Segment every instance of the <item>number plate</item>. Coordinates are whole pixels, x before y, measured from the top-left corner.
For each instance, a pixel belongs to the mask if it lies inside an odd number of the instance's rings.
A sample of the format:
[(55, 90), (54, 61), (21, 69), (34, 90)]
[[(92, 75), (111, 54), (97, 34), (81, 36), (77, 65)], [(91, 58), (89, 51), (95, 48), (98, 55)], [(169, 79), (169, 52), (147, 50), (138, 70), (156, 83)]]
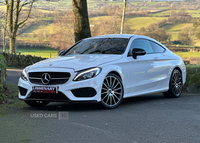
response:
[(32, 88), (32, 92), (37, 93), (50, 93), (55, 94), (56, 93), (57, 95), (58, 91), (57, 89), (59, 88), (56, 87), (49, 87), (37, 86), (33, 86)]

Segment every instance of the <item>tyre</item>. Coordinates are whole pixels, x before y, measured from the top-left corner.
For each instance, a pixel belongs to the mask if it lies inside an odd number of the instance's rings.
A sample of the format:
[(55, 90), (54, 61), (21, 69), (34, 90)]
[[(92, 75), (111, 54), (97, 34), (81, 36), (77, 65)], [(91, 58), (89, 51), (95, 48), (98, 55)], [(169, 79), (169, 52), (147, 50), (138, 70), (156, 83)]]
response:
[(32, 107), (42, 107), (47, 105), (48, 104), (50, 103), (47, 101), (24, 101), (26, 104)]
[(165, 97), (170, 98), (176, 98), (180, 97), (180, 96), (182, 92), (182, 88), (183, 84), (182, 79), (182, 75), (181, 73), (178, 69), (174, 69), (171, 75), (169, 83), (169, 89), (168, 91), (163, 93)]
[(102, 85), (101, 96), (101, 103), (103, 106), (103, 107), (111, 109), (116, 107), (121, 103), (123, 99), (124, 91), (123, 85), (121, 79), (115, 74), (109, 73), (105, 78)]

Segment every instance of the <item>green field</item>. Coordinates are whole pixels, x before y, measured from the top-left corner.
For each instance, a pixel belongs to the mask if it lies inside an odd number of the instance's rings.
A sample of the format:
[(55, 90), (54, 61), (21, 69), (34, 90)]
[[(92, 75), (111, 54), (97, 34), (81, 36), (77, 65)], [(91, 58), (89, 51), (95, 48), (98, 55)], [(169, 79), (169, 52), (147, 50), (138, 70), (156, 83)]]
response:
[(168, 32), (179, 32), (180, 31), (182, 27), (187, 25), (191, 26), (194, 24), (192, 23), (184, 23), (180, 24), (167, 24), (162, 27)]
[[(92, 8), (98, 4), (104, 4), (104, 1), (97, 1), (91, 0), (87, 0), (87, 2), (88, 8)], [(121, 1), (111, 1), (113, 2), (109, 1), (106, 1), (107, 4), (116, 5), (121, 5), (119, 4), (123, 5), (123, 2)]]
[(191, 61), (190, 62), (190, 64), (200, 65), (200, 53), (196, 52), (192, 53), (194, 52), (175, 52), (175, 54), (179, 55), (184, 61), (187, 60)]
[(99, 23), (99, 22), (108, 20), (114, 16), (99, 16), (97, 17), (93, 17), (89, 19), (90, 23), (90, 25), (94, 25)]
[(188, 10), (185, 12), (189, 13), (192, 17), (200, 17), (200, 11), (198, 10)]
[[(55, 7), (60, 10), (64, 10), (68, 8), (70, 8), (71, 4), (71, 0), (64, 0), (55, 2), (51, 1), (38, 1), (34, 3), (34, 6), (38, 8), (39, 9), (41, 9), (45, 7), (47, 8), (48, 6), (48, 9), (53, 10), (55, 9)], [(47, 12), (47, 10), (44, 11)]]
[(170, 15), (170, 11), (168, 10), (166, 11), (160, 12), (152, 14), (153, 16), (158, 17), (162, 16), (166, 16)]
[(171, 35), (171, 40), (177, 40), (178, 38), (178, 33), (181, 31), (182, 27), (187, 26), (191, 26), (194, 24), (190, 23), (184, 23), (180, 24), (165, 24), (163, 27), (166, 31), (167, 32)]
[(128, 18), (125, 23), (126, 24), (128, 24), (132, 30), (139, 30), (139, 29), (148, 25), (152, 23), (156, 23), (165, 19), (165, 17), (136, 17), (134, 18)]
[(200, 53), (196, 52), (192, 53), (194, 52), (176, 52), (174, 53), (180, 56), (180, 57), (188, 59), (193, 58), (200, 58)]
[(28, 49), (17, 49), (16, 53), (18, 54), (21, 53), (23, 55), (30, 55), (38, 57), (47, 58), (53, 58), (58, 56), (58, 50), (53, 49), (51, 50), (38, 50), (30, 49), (32, 50)]
[(48, 31), (49, 34), (54, 34), (56, 32), (56, 28), (55, 28), (54, 24), (50, 24), (46, 25), (42, 25), (38, 27), (39, 28), (32, 31), (30, 32), (32, 33), (36, 33), (36, 34), (41, 30), (46, 31), (44, 30)]

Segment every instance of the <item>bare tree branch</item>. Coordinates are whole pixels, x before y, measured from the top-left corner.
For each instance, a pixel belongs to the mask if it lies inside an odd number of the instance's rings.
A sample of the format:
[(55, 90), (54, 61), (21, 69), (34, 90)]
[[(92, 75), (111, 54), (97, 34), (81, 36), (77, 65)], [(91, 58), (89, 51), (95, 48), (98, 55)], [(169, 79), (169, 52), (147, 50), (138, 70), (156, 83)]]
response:
[[(8, 34), (10, 42), (10, 53), (15, 53), (15, 51), (16, 37), (21, 34), (20, 32), (17, 36), (18, 29), (23, 27), (30, 16), (30, 14), (32, 9), (33, 3), (37, 0), (5, 0), (5, 1), (7, 8), (7, 19), (6, 17), (7, 23), (7, 29), (6, 31), (10, 34)], [(23, 21), (19, 22), (19, 17), (20, 13), (25, 5), (26, 6), (30, 4), (28, 13), (27, 15)]]
[(20, 0), (17, 0), (16, 5), (15, 14), (15, 18), (13, 26), (14, 31), (13, 29), (13, 34), (14, 32), (16, 36), (16, 34), (19, 26), (18, 25), (19, 11), (18, 13), (19, 9)]
[(28, 1), (30, 2), (25, 1), (20, 7), (19, 12), (20, 13), (23, 7), (29, 4), (33, 3), (33, 1)]
[(26, 23), (24, 23), (18, 27), (21, 28), (19, 29), (23, 28), (24, 25), (25, 27)]
[(8, 0), (5, 0), (7, 9), (8, 11)]
[(18, 24), (18, 28), (20, 26), (27, 21), (30, 15), (31, 11), (34, 1), (32, 1), (30, 7), (28, 14), (25, 20), (24, 20)]

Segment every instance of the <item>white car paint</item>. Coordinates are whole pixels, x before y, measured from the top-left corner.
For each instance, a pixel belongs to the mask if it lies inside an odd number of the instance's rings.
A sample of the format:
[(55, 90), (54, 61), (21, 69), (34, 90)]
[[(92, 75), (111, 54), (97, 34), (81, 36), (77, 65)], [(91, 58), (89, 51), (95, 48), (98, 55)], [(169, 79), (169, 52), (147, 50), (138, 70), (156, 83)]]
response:
[[(106, 54), (95, 54), (68, 56), (59, 56), (59, 57), (42, 61), (35, 64), (26, 68), (26, 73), (33, 72), (48, 72), (52, 71), (59, 72), (69, 72), (71, 75), (69, 80), (64, 84), (56, 85), (59, 87), (59, 91), (63, 93), (72, 101), (94, 101), (101, 102), (101, 90), (104, 79), (108, 73), (115, 71), (121, 77), (124, 89), (124, 98), (136, 96), (144, 94), (159, 92), (163, 92), (168, 91), (169, 87), (169, 82), (172, 72), (175, 68), (179, 68), (181, 70), (183, 83), (184, 84), (186, 80), (186, 69), (184, 64), (181, 58), (174, 54), (163, 45), (162, 45), (165, 49), (165, 53), (161, 53), (147, 54), (142, 56), (138, 56), (136, 60), (131, 56), (127, 56), (132, 42), (138, 38), (148, 39), (157, 43), (155, 40), (145, 36), (135, 35), (128, 35), (125, 34), (121, 35), (108, 35), (93, 37), (91, 38), (130, 38), (129, 44), (127, 46), (126, 51), (122, 55)], [(77, 70), (78, 71), (86, 69), (99, 66), (102, 70), (99, 75), (93, 78), (85, 80), (79, 81), (72, 81), (77, 74)], [(97, 93), (94, 97), (75, 97), (70, 90), (82, 88), (84, 87), (91, 87), (95, 89)], [(34, 84), (29, 81), (30, 80), (26, 81), (21, 78), (19, 80), (18, 86), (22, 87), (28, 90), (25, 96), (22, 96), (19, 92), (19, 99), (25, 100), (31, 95), (33, 86), (39, 86), (36, 84)], [(55, 85), (49, 85), (48, 87), (55, 87)], [(46, 85), (38, 85), (41, 86), (48, 86)]]
[(122, 55), (103, 55), (93, 55), (90, 54), (86, 55), (78, 55), (74, 56), (60, 57), (49, 59), (39, 62), (31, 66), (29, 70), (33, 70), (43, 68), (53, 67), (54, 68), (71, 68), (75, 70), (76, 71), (82, 70), (83, 68), (86, 69), (91, 67), (95, 67), (97, 65), (103, 64), (109, 62), (121, 59), (122, 57)]

